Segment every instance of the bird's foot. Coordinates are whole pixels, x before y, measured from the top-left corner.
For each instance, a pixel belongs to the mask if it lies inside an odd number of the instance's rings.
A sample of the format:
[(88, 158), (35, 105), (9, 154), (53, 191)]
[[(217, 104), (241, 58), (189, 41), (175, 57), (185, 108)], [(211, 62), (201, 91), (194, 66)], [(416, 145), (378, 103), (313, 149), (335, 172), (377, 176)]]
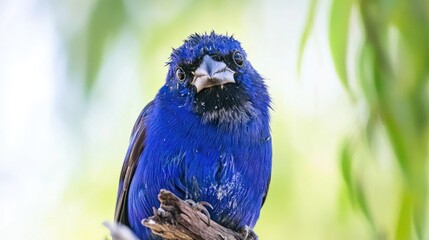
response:
[(240, 234), (241, 234), (243, 238), (241, 239), (246, 240), (258, 240), (258, 237), (254, 231), (250, 227), (246, 225), (247, 226), (242, 227), (240, 230)]
[(161, 207), (157, 209), (158, 208), (153, 207), (153, 216), (157, 217), (158, 219), (162, 219), (162, 221), (168, 222), (173, 225), (177, 224), (176, 223), (173, 217), (171, 213), (172, 212), (166, 211), (162, 208)]
[(196, 211), (202, 212), (202, 213), (208, 217), (207, 225), (210, 226), (211, 220), (210, 214), (206, 207), (213, 209), (212, 205), (209, 203), (204, 201), (198, 202), (196, 202), (190, 199), (185, 200), (186, 204), (187, 203)]

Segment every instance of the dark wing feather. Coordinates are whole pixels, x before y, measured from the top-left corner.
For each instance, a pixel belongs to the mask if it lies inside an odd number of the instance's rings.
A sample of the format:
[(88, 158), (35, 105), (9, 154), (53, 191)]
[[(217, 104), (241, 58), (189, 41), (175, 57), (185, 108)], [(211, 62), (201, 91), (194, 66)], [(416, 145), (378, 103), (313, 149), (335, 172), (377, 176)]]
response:
[(271, 179), (271, 175), (270, 175), (268, 180), (267, 185), (266, 191), (263, 197), (261, 207), (262, 208), (266, 200), (267, 195), (268, 195), (269, 188)]
[(128, 194), (131, 182), (140, 156), (144, 148), (145, 139), (146, 135), (146, 128), (145, 121), (147, 117), (150, 113), (152, 109), (153, 105), (153, 101), (152, 101), (143, 109), (134, 125), (130, 140), (130, 145), (127, 151), (121, 171), (119, 184), (118, 195), (115, 212), (114, 221), (127, 225), (129, 225), (128, 218), (128, 213), (127, 209), (128, 201)]

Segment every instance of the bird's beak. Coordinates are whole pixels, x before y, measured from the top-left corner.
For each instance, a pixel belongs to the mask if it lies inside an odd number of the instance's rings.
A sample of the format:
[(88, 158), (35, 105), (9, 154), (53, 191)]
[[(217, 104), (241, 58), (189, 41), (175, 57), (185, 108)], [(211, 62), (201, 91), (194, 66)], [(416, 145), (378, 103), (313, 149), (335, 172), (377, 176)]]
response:
[(235, 83), (234, 76), (234, 71), (227, 67), (225, 63), (221, 61), (216, 61), (208, 55), (205, 55), (202, 62), (199, 66), (195, 71), (194, 76), (192, 83), (196, 88), (197, 93), (203, 89), (218, 85), (222, 85), (228, 83)]

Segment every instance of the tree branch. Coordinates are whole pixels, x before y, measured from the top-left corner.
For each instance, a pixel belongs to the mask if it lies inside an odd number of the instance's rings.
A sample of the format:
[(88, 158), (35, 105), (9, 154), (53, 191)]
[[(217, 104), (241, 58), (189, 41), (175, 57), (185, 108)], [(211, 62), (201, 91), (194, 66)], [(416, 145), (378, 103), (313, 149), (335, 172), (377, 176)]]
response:
[(180, 199), (172, 193), (166, 190), (161, 190), (158, 196), (159, 200), (161, 203), (159, 210), (154, 209), (154, 216), (151, 217), (142, 221), (143, 225), (151, 229), (153, 233), (163, 237), (165, 239), (190, 240), (194, 239), (199, 240), (211, 239), (216, 240), (237, 240), (242, 239), (242, 235), (220, 225), (213, 221), (210, 221), (210, 218), (194, 208), (188, 203)]
[[(247, 237), (245, 233), (239, 233), (224, 227), (213, 221), (211, 221), (209, 217), (201, 212), (201, 208), (196, 208), (187, 202), (180, 199), (169, 191), (161, 189), (158, 198), (161, 204), (159, 209), (154, 208), (154, 216), (142, 220), (143, 225), (151, 229), (153, 233), (160, 236), (165, 239), (186, 240), (239, 240), (247, 238), (247, 240), (258, 240), (257, 236), (252, 232)], [(120, 228), (111, 225), (109, 226), (105, 225), (110, 229), (113, 240), (127, 240), (129, 239), (122, 237), (116, 238), (113, 236), (122, 236), (129, 233), (127, 231), (121, 232), (125, 229), (120, 229), (119, 233), (112, 230)], [(134, 240), (136, 238), (131, 238), (128, 240)]]

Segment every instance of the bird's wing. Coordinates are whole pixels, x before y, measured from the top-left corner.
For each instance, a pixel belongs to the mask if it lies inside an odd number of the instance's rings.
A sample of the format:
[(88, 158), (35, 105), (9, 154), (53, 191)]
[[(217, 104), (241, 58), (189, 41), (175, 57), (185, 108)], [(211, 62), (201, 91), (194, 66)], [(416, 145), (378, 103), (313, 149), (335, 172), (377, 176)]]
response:
[(152, 110), (153, 104), (152, 100), (142, 111), (139, 116), (134, 125), (131, 136), (130, 140), (130, 144), (127, 151), (122, 168), (120, 175), (119, 187), (114, 219), (116, 223), (117, 222), (127, 225), (129, 225), (128, 220), (127, 206), (129, 189), (136, 168), (138, 163), (139, 158), (143, 150), (146, 136), (146, 126), (145, 121)]
[(270, 175), (268, 180), (266, 190), (263, 197), (261, 207), (262, 208), (266, 200), (266, 198), (268, 194), (270, 183), (271, 179), (271, 175)]

